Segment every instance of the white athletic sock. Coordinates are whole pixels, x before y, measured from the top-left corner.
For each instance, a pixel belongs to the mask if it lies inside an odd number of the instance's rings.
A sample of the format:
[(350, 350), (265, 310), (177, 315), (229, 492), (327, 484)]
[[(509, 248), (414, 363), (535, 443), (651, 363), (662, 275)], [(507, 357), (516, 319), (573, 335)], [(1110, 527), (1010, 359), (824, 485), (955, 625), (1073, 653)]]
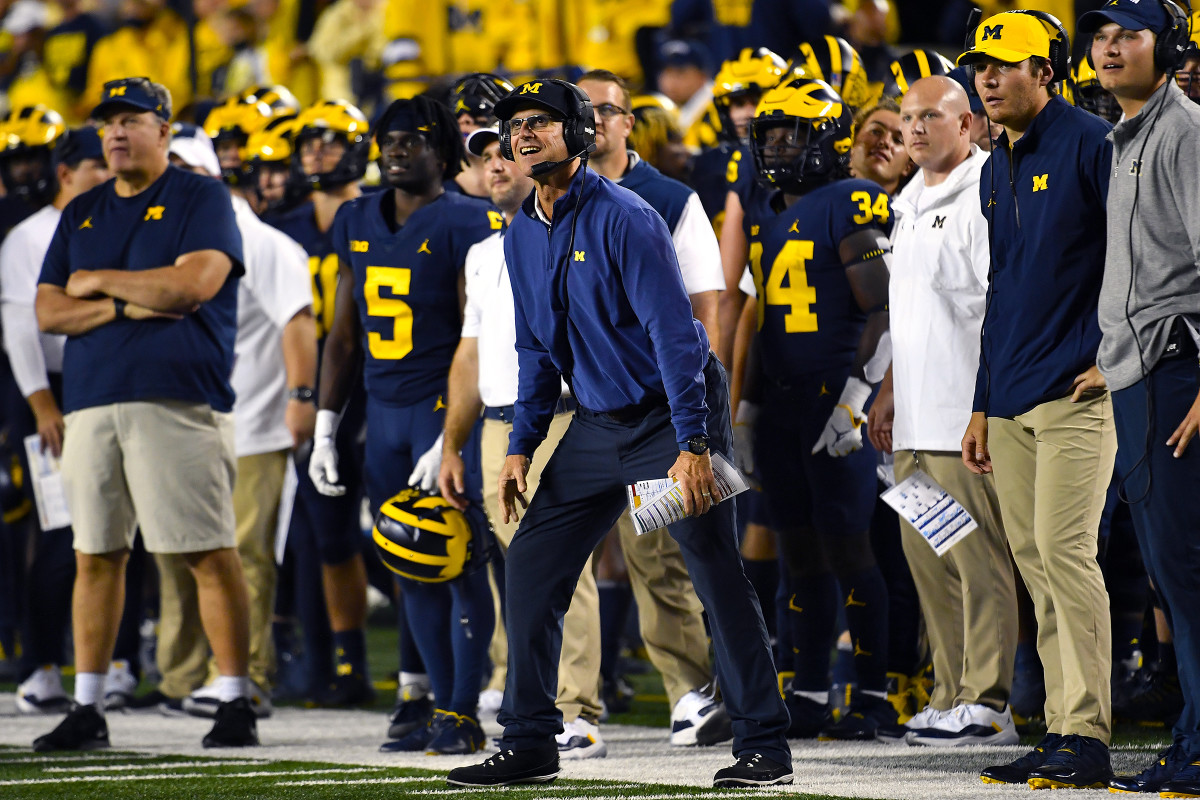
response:
[(431, 693), (431, 681), (426, 673), (413, 673), (401, 671), (399, 675), (398, 699), (402, 701), (420, 699)]
[(77, 673), (75, 680), (74, 695), (75, 702), (80, 705), (93, 705), (102, 715), (103, 711), (103, 698), (106, 679), (106, 673)]
[(823, 706), (828, 704), (829, 695), (827, 691), (794, 691), (794, 694), (822, 705)]
[(245, 676), (234, 676), (218, 675), (214, 683), (219, 702), (223, 703), (249, 696), (249, 678)]

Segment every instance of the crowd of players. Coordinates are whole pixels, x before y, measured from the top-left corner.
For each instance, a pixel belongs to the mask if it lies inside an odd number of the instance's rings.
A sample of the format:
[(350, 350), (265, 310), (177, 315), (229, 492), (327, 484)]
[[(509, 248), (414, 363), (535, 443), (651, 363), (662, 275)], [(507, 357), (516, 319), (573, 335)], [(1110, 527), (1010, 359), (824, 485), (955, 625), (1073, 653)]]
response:
[[(384, 592), (398, 609), (398, 694), (383, 750), (469, 754), (485, 746), (479, 716), (499, 709), (504, 685), (503, 570), (494, 569), (517, 528), (502, 524), (494, 486), (517, 396), (511, 301), (499, 242), (533, 183), (501, 155), (508, 135), (494, 105), (519, 88), (497, 75), (476, 72), (455, 82), (448, 93), (395, 101), (372, 122), (350, 102), (329, 99), (303, 108), (284, 86), (253, 87), (215, 106), (198, 125), (174, 124), (170, 161), (228, 186), (247, 252), (239, 304), (236, 372), (239, 484), (253, 485), (238, 511), (238, 547), (250, 592), (250, 706), (257, 717), (270, 715), (272, 695), (343, 708), (373, 701), (365, 638), (368, 584)], [(945, 329), (889, 331), (889, 268), (905, 246), (931, 245), (910, 229), (928, 210), (939, 168), (920, 155), (922, 122), (967, 103), (970, 176), (955, 209), (973, 222), (935, 215), (932, 227), (952, 230), (964, 268), (957, 286), (968, 322), (951, 329), (974, 374), (990, 282), (990, 242), (977, 203), (980, 172), (1004, 127), (988, 120), (972, 74), (930, 49), (907, 53), (873, 76), (847, 41), (829, 35), (784, 54), (748, 48), (720, 65), (705, 112), (683, 131), (674, 104), (655, 95), (636, 96), (616, 73), (596, 69), (576, 79), (596, 110), (591, 170), (643, 196), (670, 228), (693, 311), (732, 377), (738, 464), (754, 479), (755, 491), (738, 499), (744, 568), (769, 619), (793, 738), (899, 741), (934, 746), (1017, 742), (1017, 722), (1061, 701), (1062, 684), (1043, 679), (1036, 646), (1049, 622), (1020, 606), (995, 487), (977, 519), (971, 554), (919, 567), (931, 551), (876, 500), (882, 485), (927, 464), (891, 465), (892, 339), (945, 336)], [(674, 541), (662, 530), (638, 537), (622, 519), (581, 579), (566, 621), (559, 690), (560, 758), (603, 757), (600, 721), (629, 702), (616, 653), (633, 596), (642, 639), (672, 703), (672, 744), (712, 744), (730, 736), (699, 607)], [(13, 109), (0, 124), (3, 244), (0, 250), (0, 300), (11, 375), (4, 412), (13, 453), (28, 432), (57, 456), (66, 434), (60, 409), (63, 338), (39, 333), (33, 309), (41, 262), (65, 206), (109, 177), (95, 127), (67, 127), (56, 110), (33, 104)], [(153, 553), (158, 576), (157, 690), (135, 697), (139, 677), (144, 555), (135, 550), (124, 619), (102, 704), (214, 716), (225, 698), (196, 611), (196, 584), (181, 561)], [(1112, 701), (1117, 717), (1173, 721), (1183, 707), (1168, 625), (1138, 560), (1118, 477), (1108, 489), (1099, 552), (1112, 615)], [(61, 683), (74, 566), (70, 528), (37, 532), (23, 578), (19, 707), (26, 713), (59, 713), (71, 705)], [(1064, 80), (1055, 63), (1052, 84), (1077, 107), (1113, 124), (1122, 113), (1089, 59), (1078, 59)], [(971, 407), (939, 411), (960, 427), (949, 443), (914, 445), (928, 420), (895, 421), (911, 438), (896, 450), (956, 452)], [(829, 653), (844, 630), (842, 677), (856, 687), (846, 704), (831, 703)], [(1193, 100), (1200, 54), (1193, 36), (1178, 82)], [(1051, 21), (1022, 17), (1037, 37), (1069, 47)], [(962, 588), (954, 596), (933, 593), (944, 568)], [(556, 418), (565, 429), (575, 404), (565, 386)], [(952, 370), (927, 352), (923, 368), (932, 374)], [(21, 498), (14, 489), (9, 524), (20, 527)], [(982, 27), (966, 50), (989, 55)], [(253, 720), (241, 734), (215, 744), (249, 744)], [(941, 389), (922, 386), (916, 393), (936, 405)], [(936, 374), (948, 397), (964, 390)], [(364, 498), (375, 528), (363, 534)], [(532, 129), (557, 120), (529, 116)], [(890, 303), (903, 302), (893, 277)]]

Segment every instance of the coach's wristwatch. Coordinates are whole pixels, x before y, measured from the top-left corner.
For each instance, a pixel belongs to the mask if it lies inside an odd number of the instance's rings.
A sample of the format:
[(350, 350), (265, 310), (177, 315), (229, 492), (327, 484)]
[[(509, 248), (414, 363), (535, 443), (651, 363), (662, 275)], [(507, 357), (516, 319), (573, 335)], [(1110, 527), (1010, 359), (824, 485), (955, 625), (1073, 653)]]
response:
[(314, 391), (311, 387), (305, 386), (299, 386), (290, 390), (288, 395), (290, 400), (297, 400), (303, 402), (316, 403), (316, 396)]
[(707, 436), (693, 436), (687, 440), (689, 452), (698, 456), (707, 453), (709, 449), (709, 441)]

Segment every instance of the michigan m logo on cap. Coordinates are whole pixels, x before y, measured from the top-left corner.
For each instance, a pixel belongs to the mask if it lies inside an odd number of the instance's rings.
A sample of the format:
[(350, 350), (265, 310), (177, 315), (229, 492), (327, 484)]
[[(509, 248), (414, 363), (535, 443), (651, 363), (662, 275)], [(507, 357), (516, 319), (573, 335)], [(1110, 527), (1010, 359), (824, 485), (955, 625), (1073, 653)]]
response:
[(526, 84), (521, 87), (520, 94), (538, 94), (542, 85), (541, 81), (534, 83), (530, 83)]
[(1000, 39), (1004, 25), (1000, 25), (988, 26), (984, 27), (981, 41), (987, 41), (990, 39)]
[(127, 86), (118, 86), (110, 88), (109, 93), (109, 97), (122, 96), (126, 94)]

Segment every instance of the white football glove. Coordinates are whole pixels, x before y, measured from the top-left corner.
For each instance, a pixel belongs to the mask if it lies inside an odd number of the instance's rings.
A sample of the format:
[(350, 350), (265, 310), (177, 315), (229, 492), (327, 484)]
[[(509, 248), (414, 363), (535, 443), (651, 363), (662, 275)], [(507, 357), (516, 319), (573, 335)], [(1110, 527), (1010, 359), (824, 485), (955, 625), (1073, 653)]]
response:
[(339, 479), (337, 466), (338, 458), (335, 441), (336, 431), (339, 420), (338, 412), (327, 410), (318, 410), (314, 432), (313, 447), (308, 466), (308, 474), (315, 487), (322, 495), (334, 497), (344, 495), (345, 487), (338, 484)]
[(408, 486), (418, 486), (425, 492), (436, 491), (438, 477), (442, 461), (443, 443), (444, 433), (438, 436), (435, 442), (417, 461), (412, 472), (408, 478)]
[(736, 465), (744, 475), (749, 476), (753, 473), (755, 464), (754, 459), (754, 429), (759, 410), (757, 404), (743, 400), (739, 402), (736, 419), (733, 426), (734, 444), (734, 453)]
[(812, 450), (814, 455), (824, 448), (830, 456), (841, 457), (861, 449), (863, 445), (861, 427), (867, 421), (862, 409), (871, 393), (871, 386), (861, 379), (851, 377), (847, 381), (837, 404)]

